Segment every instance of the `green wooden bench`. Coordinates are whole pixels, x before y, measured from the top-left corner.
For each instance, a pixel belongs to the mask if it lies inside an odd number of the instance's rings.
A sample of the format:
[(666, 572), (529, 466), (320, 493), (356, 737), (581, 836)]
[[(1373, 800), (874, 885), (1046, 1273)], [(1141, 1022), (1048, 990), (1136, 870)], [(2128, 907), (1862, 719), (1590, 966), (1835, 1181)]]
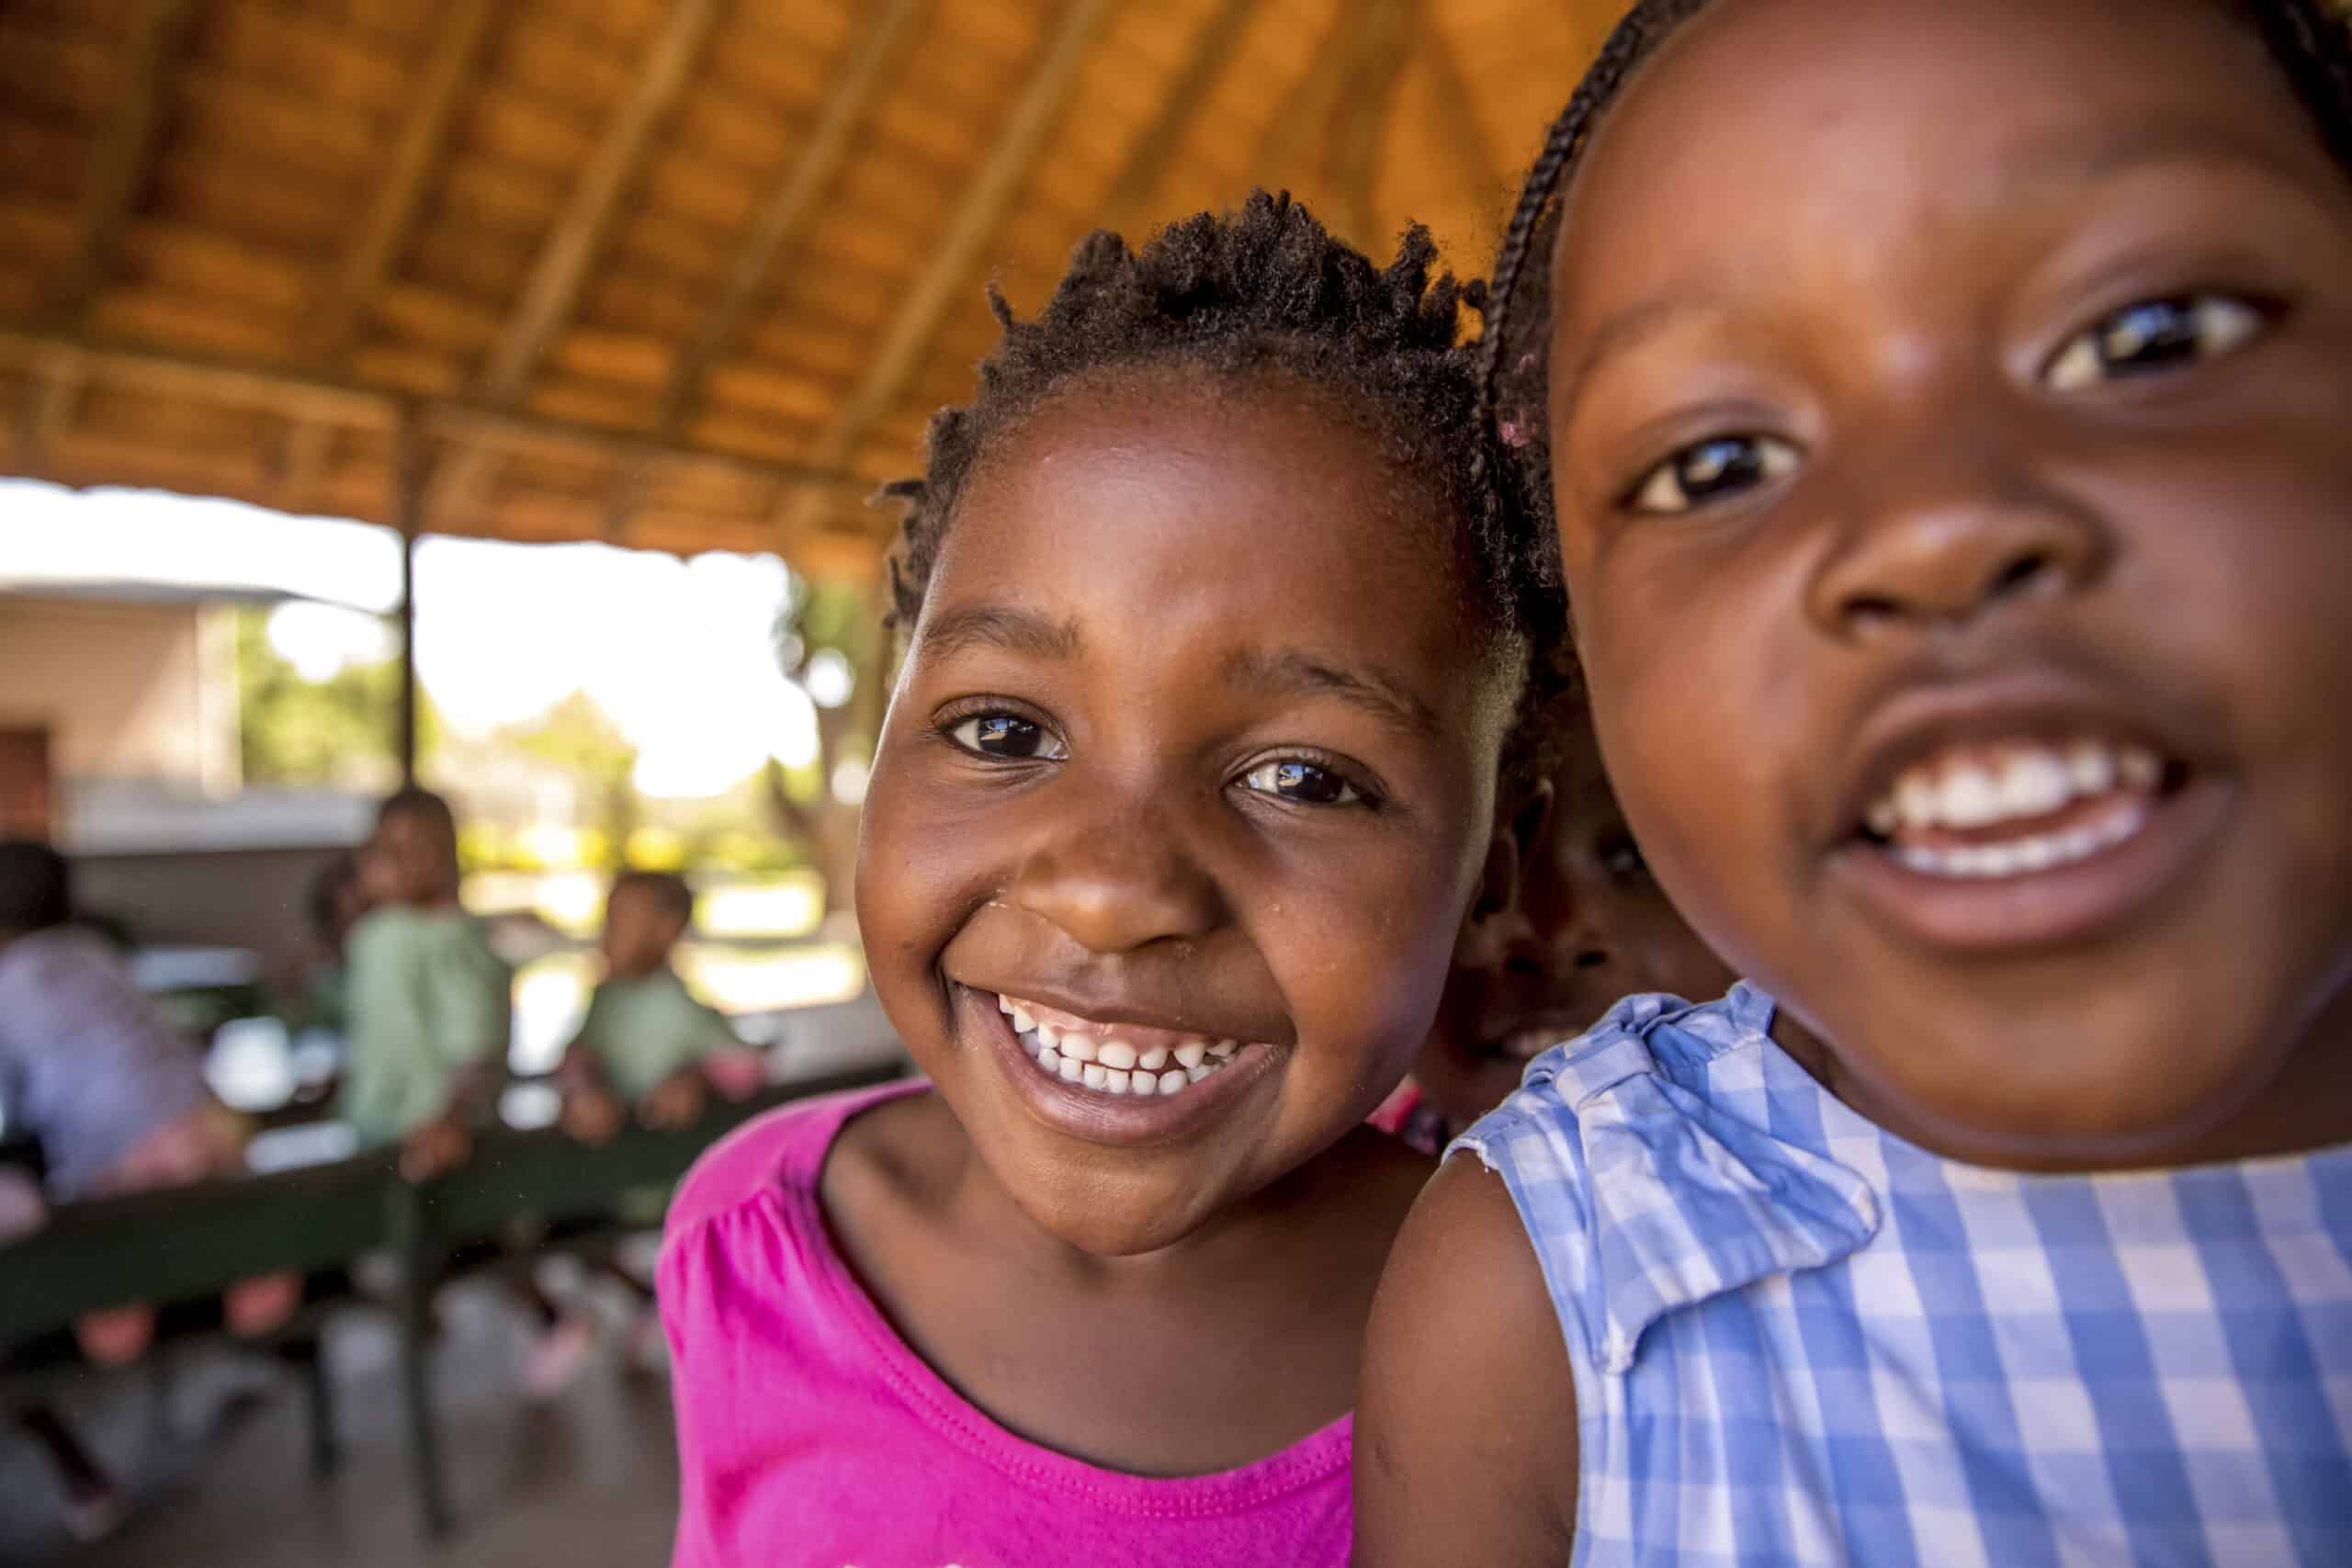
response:
[[(204, 1297), (254, 1274), (329, 1269), (386, 1248), (400, 1254), (403, 1284), (395, 1305), (401, 1326), (402, 1382), (421, 1517), (428, 1536), (446, 1536), (453, 1522), (430, 1386), (433, 1296), (458, 1247), (503, 1235), (519, 1220), (596, 1213), (631, 1191), (674, 1183), (710, 1143), (752, 1117), (786, 1101), (884, 1082), (905, 1070), (890, 1061), (774, 1087), (742, 1102), (718, 1101), (692, 1128), (668, 1134), (628, 1125), (604, 1145), (583, 1145), (555, 1131), (484, 1133), (465, 1166), (421, 1187), (401, 1180), (390, 1153), (372, 1154), (332, 1165), (61, 1206), (41, 1231), (0, 1248), (0, 1352), (66, 1326), (85, 1312), (137, 1302), (162, 1303)], [(333, 1453), (329, 1392), (312, 1357), (311, 1373), (313, 1453), (324, 1464)]]

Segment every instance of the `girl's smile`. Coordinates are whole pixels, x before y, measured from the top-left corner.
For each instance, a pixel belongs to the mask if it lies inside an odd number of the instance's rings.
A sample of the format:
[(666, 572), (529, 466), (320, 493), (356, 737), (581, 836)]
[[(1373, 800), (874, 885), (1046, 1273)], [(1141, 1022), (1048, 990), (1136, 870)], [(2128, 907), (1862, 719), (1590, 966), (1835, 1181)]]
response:
[(2192, 743), (2171, 742), (2146, 716), (2145, 694), (2122, 701), (2087, 682), (2054, 679), (2047, 669), (1913, 689), (1881, 705), (1862, 725), (1854, 754), (1860, 784), (1845, 791), (1842, 824), (1831, 849), (1832, 873), (1889, 928), (1924, 945), (1983, 953), (2053, 947), (2089, 940), (2171, 897), (2222, 842), (2227, 813), (2242, 803), (2215, 767), (2183, 761)]

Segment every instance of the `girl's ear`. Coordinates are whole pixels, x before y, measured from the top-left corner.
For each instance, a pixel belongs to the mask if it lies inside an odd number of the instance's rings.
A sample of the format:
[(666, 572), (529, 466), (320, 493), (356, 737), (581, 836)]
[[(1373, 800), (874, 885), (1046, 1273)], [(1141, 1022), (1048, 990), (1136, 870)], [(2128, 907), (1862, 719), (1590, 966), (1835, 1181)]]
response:
[(1521, 905), (1524, 860), (1535, 845), (1553, 807), (1555, 794), (1551, 781), (1544, 778), (1521, 796), (1507, 817), (1499, 814), (1489, 842), (1478, 890), (1457, 938), (1453, 961), (1456, 967), (1485, 968), (1498, 966), (1526, 922)]

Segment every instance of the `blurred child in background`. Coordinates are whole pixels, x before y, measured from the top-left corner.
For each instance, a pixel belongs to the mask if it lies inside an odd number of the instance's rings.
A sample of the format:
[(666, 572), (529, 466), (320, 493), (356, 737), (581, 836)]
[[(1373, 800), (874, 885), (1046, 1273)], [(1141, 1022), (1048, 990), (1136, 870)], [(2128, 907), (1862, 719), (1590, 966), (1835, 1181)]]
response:
[(1589, 710), (1581, 694), (1568, 693), (1550, 701), (1534, 730), (1552, 743), (1544, 775), (1513, 822), (1522, 850), (1516, 897), (1467, 928), (1435, 1023), (1408, 1080), (1375, 1116), (1375, 1122), (1432, 1155), (1516, 1089), (1527, 1063), (1549, 1046), (1583, 1032), (1623, 996), (1659, 992), (1702, 999), (1721, 996), (1737, 977), (1687, 925), (1652, 877), (1604, 772)]
[[(46, 1174), (40, 1185), (12, 1170), (0, 1176), (0, 1242), (44, 1225), (48, 1204), (197, 1182), (239, 1170), (243, 1128), (206, 1089), (196, 1043), (178, 1033), (137, 984), (120, 951), (102, 934), (74, 922), (70, 867), (54, 850), (30, 841), (0, 841), (0, 1095), (11, 1131), (38, 1140)], [(22, 1427), (45, 1450), (63, 1484), (67, 1525), (84, 1540), (105, 1534), (121, 1512), (114, 1480), (54, 1411), (44, 1404), (17, 1414)], [(155, 1332), (155, 1308), (134, 1303), (86, 1314), (74, 1325), (81, 1354), (101, 1366), (127, 1363), (145, 1352)], [(224, 1293), (220, 1311), (232, 1332), (256, 1337), (279, 1327), (299, 1305), (300, 1282), (289, 1274), (240, 1281)]]
[(561, 1067), (565, 1103), (563, 1124), (573, 1135), (594, 1143), (610, 1136), (631, 1109), (647, 1126), (670, 1130), (688, 1125), (699, 1116), (711, 1086), (738, 1096), (757, 1086), (762, 1067), (722, 1015), (695, 998), (672, 966), (673, 953), (691, 923), (694, 894), (682, 879), (672, 874), (639, 870), (622, 873), (611, 890), (601, 946), (606, 971)]
[(340, 1110), (368, 1145), (401, 1144), (403, 1174), (420, 1181), (463, 1160), (473, 1124), (490, 1115), (503, 1072), (511, 1018), (511, 970), (491, 947), (485, 928), (459, 906), (456, 818), (446, 800), (428, 791), (410, 786), (386, 799), (362, 858), (363, 883), (375, 906), (349, 933), (346, 987), (348, 1049)]

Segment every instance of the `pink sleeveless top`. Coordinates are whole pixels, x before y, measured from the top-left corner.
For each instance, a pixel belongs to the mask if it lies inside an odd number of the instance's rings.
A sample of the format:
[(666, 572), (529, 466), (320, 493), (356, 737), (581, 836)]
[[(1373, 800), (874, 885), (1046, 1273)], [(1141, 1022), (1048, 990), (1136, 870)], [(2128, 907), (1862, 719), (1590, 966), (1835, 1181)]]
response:
[(919, 1082), (854, 1092), (775, 1111), (739, 1130), (705, 1155), (673, 1202), (659, 1271), (661, 1309), (672, 1348), (682, 1476), (675, 1568), (1057, 1568), (1274, 1564), (1343, 1568), (1351, 1542), (1350, 1416), (1270, 1457), (1238, 1471), (1159, 1480), (1100, 1469), (1016, 1437), (957, 1394), (900, 1340), (835, 1249), (819, 1208), (818, 1178), (831, 1144), (847, 1119), (882, 1100), (926, 1089)]

